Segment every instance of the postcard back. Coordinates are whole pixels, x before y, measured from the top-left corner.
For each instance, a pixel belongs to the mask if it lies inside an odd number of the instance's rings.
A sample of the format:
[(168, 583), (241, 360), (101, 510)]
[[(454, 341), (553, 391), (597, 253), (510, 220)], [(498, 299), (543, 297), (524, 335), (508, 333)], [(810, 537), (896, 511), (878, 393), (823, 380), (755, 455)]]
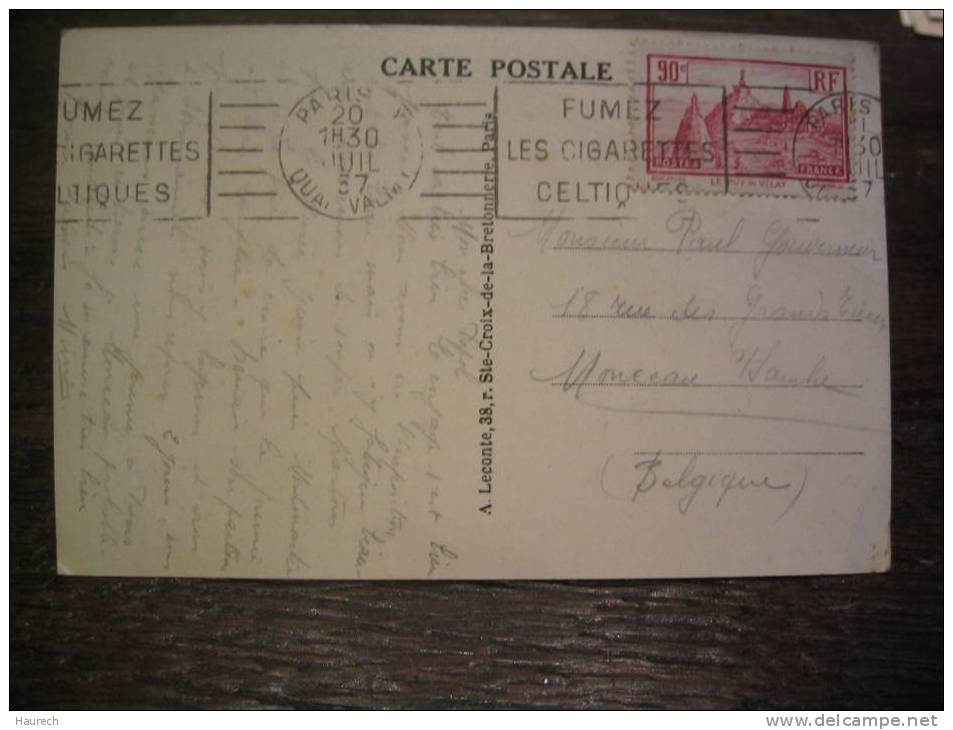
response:
[(887, 570), (890, 558), (890, 369), (878, 50), (873, 44), (772, 37), (559, 29), (272, 26), (69, 31), (62, 39), (57, 145), (54, 371), (57, 548), (62, 574), (314, 578), (617, 578), (845, 573)]

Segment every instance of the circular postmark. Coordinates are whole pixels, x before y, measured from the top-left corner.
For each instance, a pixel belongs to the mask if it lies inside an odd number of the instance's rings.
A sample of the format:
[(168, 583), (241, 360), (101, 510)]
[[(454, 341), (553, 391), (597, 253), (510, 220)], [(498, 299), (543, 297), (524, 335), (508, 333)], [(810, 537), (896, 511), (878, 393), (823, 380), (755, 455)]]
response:
[(423, 149), (422, 138), (410, 103), (386, 89), (348, 83), (337, 86), (319, 86), (301, 99), (293, 106), (283, 127), (279, 142), (279, 162), (285, 182), (298, 201), (314, 212), (336, 219), (349, 220), (368, 218), (413, 186), (420, 171)]
[(808, 197), (815, 199), (853, 199), (869, 197), (874, 189), (883, 185), (883, 159), (882, 128), (880, 118), (880, 98), (864, 92), (847, 91), (823, 97), (805, 109), (797, 124), (792, 149), (792, 162), (796, 165), (808, 155), (814, 153), (814, 140), (834, 118), (844, 117), (844, 132), (840, 142), (843, 146), (837, 156), (842, 157), (844, 169), (841, 180), (826, 178), (822, 175), (801, 180), (801, 186)]

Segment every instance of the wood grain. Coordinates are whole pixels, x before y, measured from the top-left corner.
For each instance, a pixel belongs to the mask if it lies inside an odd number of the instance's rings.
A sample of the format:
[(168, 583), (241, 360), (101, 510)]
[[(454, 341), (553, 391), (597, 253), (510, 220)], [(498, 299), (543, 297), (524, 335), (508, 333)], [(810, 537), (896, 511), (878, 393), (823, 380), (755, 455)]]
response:
[[(10, 692), (12, 708), (630, 707), (635, 708), (942, 708), (942, 423), (941, 365), (942, 177), (942, 41), (914, 36), (893, 13), (610, 12), (268, 13), (201, 12), (11, 13), (11, 240)], [(52, 219), (59, 30), (63, 27), (237, 22), (410, 22), (687, 29), (871, 39), (881, 43), (886, 150), (893, 401), (893, 570), (883, 575), (810, 578), (699, 581), (382, 583), (58, 578), (55, 574), (51, 377), (53, 224)]]

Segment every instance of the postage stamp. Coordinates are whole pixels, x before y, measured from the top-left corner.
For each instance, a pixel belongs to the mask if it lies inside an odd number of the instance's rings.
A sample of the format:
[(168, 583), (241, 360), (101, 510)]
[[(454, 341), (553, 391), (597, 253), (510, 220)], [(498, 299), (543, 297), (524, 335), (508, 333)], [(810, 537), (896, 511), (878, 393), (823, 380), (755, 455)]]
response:
[(697, 176), (723, 179), (725, 187), (776, 185), (785, 181), (813, 182), (831, 186), (850, 183), (849, 134), (846, 67), (744, 59), (648, 54), (647, 59), (647, 136), (650, 153), (645, 160), (648, 175)]
[(420, 170), (423, 144), (414, 116), (413, 106), (396, 94), (376, 87), (353, 84), (343, 84), (336, 87), (318, 87), (297, 101), (290, 112), (281, 133), (279, 148), (279, 162), (285, 182), (297, 200), (312, 211), (333, 218), (346, 220), (367, 218), (413, 187)]

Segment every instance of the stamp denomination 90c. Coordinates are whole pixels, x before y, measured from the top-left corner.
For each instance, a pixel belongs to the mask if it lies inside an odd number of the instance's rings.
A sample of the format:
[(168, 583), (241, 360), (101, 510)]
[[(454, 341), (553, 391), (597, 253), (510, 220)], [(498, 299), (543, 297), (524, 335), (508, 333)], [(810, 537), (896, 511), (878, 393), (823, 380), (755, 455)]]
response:
[(665, 175), (721, 177), (733, 187), (749, 178), (749, 185), (770, 185), (772, 181), (809, 181), (833, 184), (850, 182), (847, 102), (847, 71), (845, 67), (756, 60), (649, 54), (647, 58), (647, 104), (654, 112), (648, 116), (647, 132), (651, 153), (645, 162), (648, 174)]

